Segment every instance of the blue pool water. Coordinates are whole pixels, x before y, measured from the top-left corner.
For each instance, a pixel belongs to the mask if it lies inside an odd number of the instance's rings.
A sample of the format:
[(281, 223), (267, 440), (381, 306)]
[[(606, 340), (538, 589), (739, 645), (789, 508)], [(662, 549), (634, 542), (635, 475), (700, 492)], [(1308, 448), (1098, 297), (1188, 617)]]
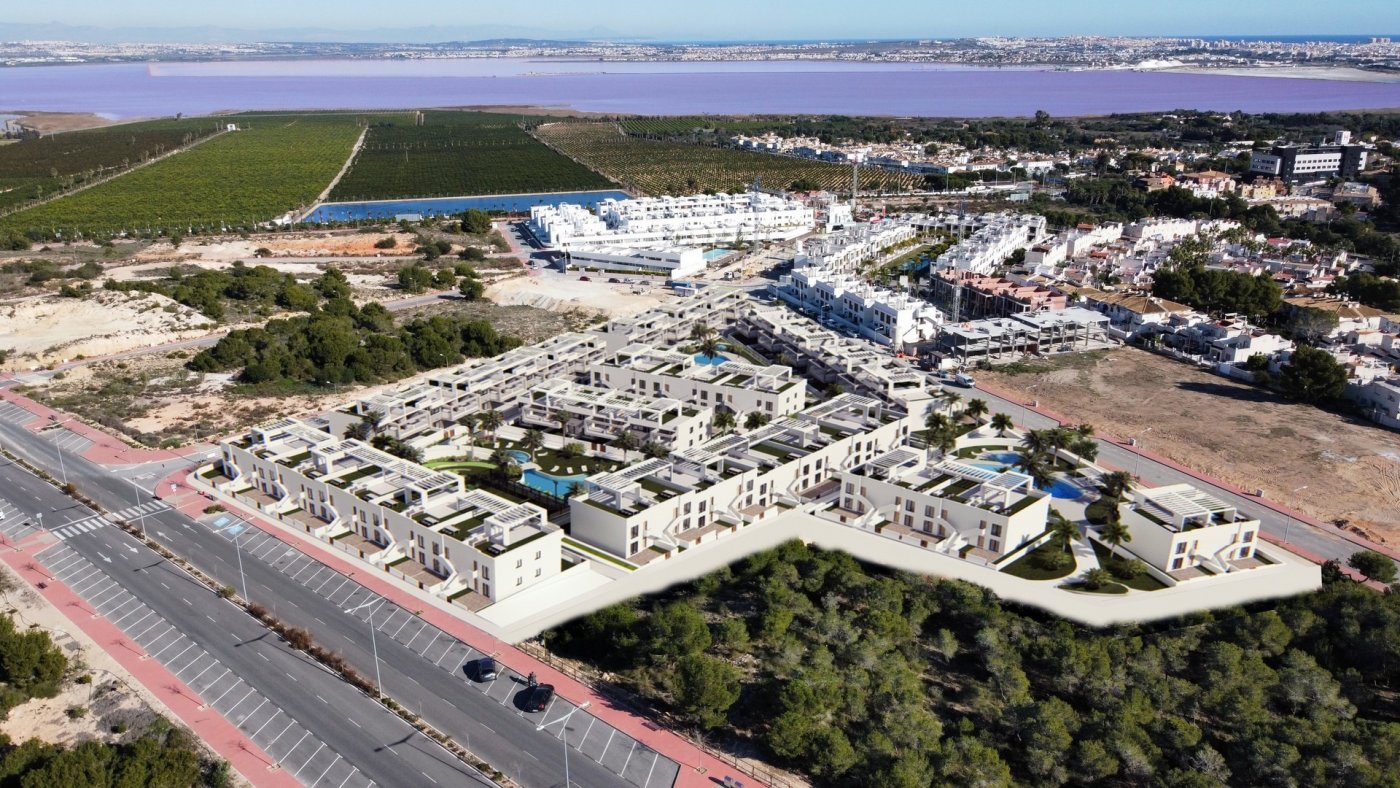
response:
[(965, 464), (997, 472), (1005, 470), (1015, 470), (1011, 463), (1006, 463), (986, 461), (959, 461)]
[(723, 257), (731, 253), (732, 250), (728, 249), (717, 248), (703, 252), (703, 256), (706, 262), (710, 262)]
[(542, 193), (515, 195), (497, 195), (427, 199), (329, 203), (320, 205), (306, 217), (305, 222), (320, 223), (369, 219), (384, 219), (391, 220), (400, 215), (413, 214), (432, 216), (459, 214), (473, 208), (489, 211), (528, 212), (532, 206), (571, 203), (592, 206), (606, 199), (626, 199), (628, 195), (620, 191), (590, 191), (582, 192)]
[(576, 482), (583, 482), (587, 477), (581, 474), (568, 476), (553, 476), (534, 469), (527, 469), (522, 474), (521, 482), (535, 489), (560, 497), (567, 496), (572, 485)]
[(993, 452), (982, 455), (979, 459), (1003, 464), (1009, 466), (1014, 465), (1021, 460), (1021, 456), (1018, 452), (1005, 451), (1003, 452)]
[(518, 463), (524, 463), (530, 461), (530, 455), (526, 452), (518, 450), (508, 450), (506, 455)]
[(730, 360), (726, 356), (722, 355), (708, 356), (702, 353), (697, 353), (694, 357), (696, 363), (703, 365), (719, 365), (725, 363)]
[(1054, 498), (1065, 499), (1077, 499), (1083, 495), (1083, 491), (1077, 486), (1068, 480), (1062, 479), (1057, 479), (1047, 488), (1042, 488)]

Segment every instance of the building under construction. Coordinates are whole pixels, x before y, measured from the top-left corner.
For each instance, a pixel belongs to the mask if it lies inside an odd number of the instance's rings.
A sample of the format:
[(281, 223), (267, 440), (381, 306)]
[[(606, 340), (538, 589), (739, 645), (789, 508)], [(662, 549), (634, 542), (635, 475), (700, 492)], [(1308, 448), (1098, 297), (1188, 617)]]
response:
[(974, 319), (1002, 317), (1029, 312), (1064, 309), (1068, 303), (1068, 296), (1062, 292), (1042, 285), (1018, 282), (1001, 277), (981, 275), (968, 271), (943, 271), (931, 277), (929, 292), (930, 301), (949, 315), (956, 313), (958, 319)]
[(1064, 309), (1025, 313), (943, 326), (932, 343), (932, 350), (935, 355), (966, 365), (982, 361), (1012, 360), (1023, 355), (1039, 355), (1060, 352), (1090, 350), (1110, 345), (1107, 316), (1078, 306)]

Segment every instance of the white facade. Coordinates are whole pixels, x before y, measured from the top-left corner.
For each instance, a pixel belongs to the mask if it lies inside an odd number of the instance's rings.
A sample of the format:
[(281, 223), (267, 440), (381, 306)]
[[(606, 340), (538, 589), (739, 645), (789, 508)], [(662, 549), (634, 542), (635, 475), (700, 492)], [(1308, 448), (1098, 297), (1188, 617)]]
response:
[(565, 251), (581, 248), (673, 248), (679, 246), (736, 243), (757, 240), (791, 239), (815, 228), (814, 210), (799, 202), (759, 192), (739, 194), (700, 195), (603, 201), (597, 207), (596, 215), (579, 205), (536, 206), (531, 209), (530, 228), (544, 244)]
[(1217, 574), (1236, 570), (1234, 562), (1252, 558), (1258, 541), (1259, 521), (1239, 516), (1236, 508), (1186, 483), (1133, 491), (1134, 504), (1122, 514), (1131, 534), (1127, 549), (1158, 570), (1169, 573), (1201, 567)]
[(631, 345), (591, 367), (590, 380), (595, 387), (641, 395), (673, 399), (693, 408), (724, 407), (737, 414), (760, 412), (772, 419), (794, 413), (805, 407), (807, 390), (806, 381), (793, 373), (790, 367), (779, 365), (755, 365), (733, 358), (721, 364), (706, 364), (698, 362), (693, 355), (657, 349), (642, 345)]
[(858, 278), (845, 274), (829, 273), (822, 269), (797, 270), (789, 277), (783, 277), (778, 293), (785, 299), (820, 316), (840, 321), (867, 337), (884, 345), (913, 344), (931, 339), (945, 320), (942, 312), (924, 300), (902, 293), (870, 285)]
[(1045, 235), (1046, 221), (1043, 216), (1035, 215), (1001, 214), (965, 239), (939, 256), (934, 266), (937, 271), (968, 271), (979, 274), (990, 274), (1002, 265), (1017, 250), (1030, 248)]
[(889, 220), (878, 223), (847, 224), (843, 229), (819, 238), (804, 240), (800, 249), (793, 262), (793, 269), (819, 268), (829, 272), (852, 273), (860, 264), (873, 259), (889, 248), (915, 240), (919, 232), (911, 222), (900, 220)]

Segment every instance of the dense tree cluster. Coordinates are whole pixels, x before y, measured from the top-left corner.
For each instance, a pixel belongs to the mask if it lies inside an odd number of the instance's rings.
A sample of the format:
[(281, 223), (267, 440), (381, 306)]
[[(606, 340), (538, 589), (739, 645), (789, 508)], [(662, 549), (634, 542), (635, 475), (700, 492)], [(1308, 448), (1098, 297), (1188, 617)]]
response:
[(392, 381), (419, 371), (448, 366), (468, 357), (493, 356), (519, 345), (519, 339), (498, 334), (488, 321), (439, 316), (421, 318), (396, 326), (390, 313), (379, 303), (357, 307), (346, 298), (333, 298), (311, 315), (270, 321), (265, 327), (234, 331), (191, 359), (188, 366), (195, 371), (208, 372), (239, 370), (238, 380), (251, 384), (286, 383), (292, 382), (319, 386)]
[(1338, 277), (1329, 287), (1329, 292), (1343, 296), (1369, 306), (1388, 312), (1400, 312), (1400, 280), (1380, 277), (1364, 272)]
[(1380, 595), (1327, 572), (1331, 582), (1318, 594), (1154, 624), (1091, 631), (1037, 612), (1012, 610), (977, 585), (883, 572), (845, 556), (793, 542), (657, 596), (600, 610), (546, 634), (550, 648), (615, 672), (636, 689), (702, 726), (726, 719), (740, 749), (758, 744), (782, 764), (810, 775), (821, 785), (905, 787), (979, 785), (1213, 786), (1223, 784), (1393, 786), (1400, 748), (1396, 692), (1400, 677), (1400, 595)]
[[(1280, 308), (1282, 289), (1272, 278), (1222, 269), (1210, 269), (1192, 261), (1161, 268), (1154, 273), (1152, 294), (1157, 297), (1186, 304), (1194, 308), (1214, 314), (1235, 313), (1255, 318), (1271, 315)], [(1189, 239), (1177, 247), (1179, 249), (1192, 243)]]
[(1291, 398), (1302, 402), (1317, 404), (1337, 401), (1344, 393), (1348, 377), (1346, 367), (1325, 350), (1304, 345), (1292, 352), (1287, 363), (1280, 368), (1279, 384), (1283, 392)]
[(7, 737), (0, 736), (0, 788), (134, 788), (138, 786), (158, 786), (162, 788), (184, 788), (203, 785), (220, 787), (229, 783), (229, 772), (226, 764), (220, 763), (206, 768), (202, 765), (196, 743), (184, 731), (170, 728), (167, 724), (128, 743), (112, 744), (91, 740), (69, 747), (51, 744), (33, 738), (15, 746)]
[(227, 301), (237, 302), (245, 310), (252, 311), (278, 308), (295, 311), (310, 311), (316, 308), (324, 292), (348, 293), (348, 285), (342, 273), (332, 268), (312, 284), (300, 284), (294, 276), (263, 265), (250, 267), (237, 260), (228, 270), (171, 268), (163, 278), (119, 281), (106, 280), (104, 289), (126, 292), (150, 292), (162, 294), (215, 320), (225, 318)]
[(11, 709), (34, 697), (49, 698), (57, 694), (68, 661), (44, 630), (33, 629), (19, 630), (10, 616), (2, 616), (0, 620), (0, 718), (6, 716)]

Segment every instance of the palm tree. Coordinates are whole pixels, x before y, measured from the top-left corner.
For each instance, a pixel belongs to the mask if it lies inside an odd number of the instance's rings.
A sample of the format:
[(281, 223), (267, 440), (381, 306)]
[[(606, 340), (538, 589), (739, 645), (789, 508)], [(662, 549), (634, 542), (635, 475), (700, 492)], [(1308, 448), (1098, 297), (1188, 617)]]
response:
[(481, 428), (490, 432), (493, 444), (498, 444), (496, 431), (504, 422), (504, 418), (502, 414), (493, 410), (488, 410), (481, 413), (476, 417)]
[(1071, 552), (1073, 541), (1079, 537), (1078, 524), (1066, 517), (1056, 509), (1052, 508), (1047, 519), (1049, 531), (1053, 534), (1053, 538), (1061, 542), (1066, 552)]
[(700, 322), (691, 327), (690, 338), (693, 340), (702, 341), (708, 338), (715, 337), (717, 333), (716, 329), (704, 322)]
[(1023, 453), (1016, 467), (1031, 478), (1035, 486), (1040, 489), (1047, 489), (1054, 481), (1054, 471), (1043, 456), (1039, 456)]
[(748, 414), (744, 422), (745, 429), (750, 430), (756, 430), (768, 424), (770, 420), (769, 416), (761, 411), (755, 411)]
[(532, 460), (534, 460), (535, 452), (544, 446), (544, 434), (540, 429), (532, 428), (525, 431), (520, 444), (530, 455)]
[(931, 446), (932, 445), (936, 434), (948, 431), (951, 426), (951, 421), (947, 415), (941, 412), (933, 411), (926, 415), (925, 422), (926, 435)]
[(631, 450), (636, 450), (639, 445), (635, 434), (629, 430), (622, 432), (613, 442), (613, 446), (622, 450), (624, 455), (623, 459), (624, 463), (628, 461), (628, 455)]
[(1081, 438), (1074, 441), (1070, 449), (1074, 454), (1087, 462), (1093, 462), (1097, 457), (1099, 449), (1098, 443), (1091, 438)]
[(1097, 567), (1087, 570), (1082, 576), (1081, 583), (1087, 590), (1097, 590), (1106, 586), (1112, 582), (1112, 576), (1105, 570)]
[(713, 421), (713, 425), (715, 429), (722, 433), (726, 433), (732, 430), (737, 424), (737, 419), (735, 413), (727, 409), (723, 409), (716, 412)]
[(969, 401), (964, 411), (964, 413), (972, 418), (980, 424), (982, 417), (986, 415), (989, 411), (989, 407), (986, 401), (980, 398), (975, 398)]
[(1101, 476), (1099, 480), (1099, 492), (1105, 497), (1110, 499), (1116, 503), (1122, 501), (1129, 489), (1133, 480), (1131, 474), (1125, 471), (1115, 471)]
[(1010, 415), (1005, 413), (997, 413), (992, 415), (989, 423), (991, 427), (997, 431), (998, 437), (1004, 437), (1007, 430), (1013, 429), (1014, 423)]
[(476, 444), (476, 429), (478, 425), (479, 419), (476, 414), (468, 414), (458, 419), (458, 423), (466, 428), (468, 432), (470, 446), (474, 448)]
[(1031, 458), (1040, 459), (1045, 457), (1050, 451), (1050, 444), (1048, 436), (1044, 430), (1032, 430), (1026, 432), (1021, 441), (1020, 445), (1022, 449), (1022, 459), (1026, 460)]
[(567, 497), (571, 498), (584, 496), (587, 492), (587, 483), (580, 481), (575, 481), (569, 485)]
[(710, 359), (714, 359), (718, 355), (720, 348), (720, 341), (717, 336), (711, 335), (700, 340), (698, 347), (700, 353)]
[(941, 395), (949, 409), (955, 412), (959, 410), (958, 406), (961, 402), (963, 398), (961, 394), (945, 390)]
[(1131, 533), (1127, 525), (1123, 523), (1116, 503), (1108, 512), (1108, 518), (1104, 524), (1098, 527), (1100, 538), (1106, 543), (1110, 545), (1112, 554), (1117, 555), (1118, 549), (1121, 545), (1132, 541)]
[(573, 415), (560, 409), (553, 414), (553, 419), (559, 426), (560, 432), (566, 436), (568, 432), (567, 428), (569, 423), (573, 420)]
[(668, 447), (656, 441), (648, 441), (642, 448), (643, 453), (650, 458), (659, 459), (667, 457), (669, 453)]
[(1074, 427), (1074, 431), (1080, 438), (1085, 439), (1092, 438), (1095, 433), (1094, 427), (1090, 424), (1086, 423), (1082, 423)]

